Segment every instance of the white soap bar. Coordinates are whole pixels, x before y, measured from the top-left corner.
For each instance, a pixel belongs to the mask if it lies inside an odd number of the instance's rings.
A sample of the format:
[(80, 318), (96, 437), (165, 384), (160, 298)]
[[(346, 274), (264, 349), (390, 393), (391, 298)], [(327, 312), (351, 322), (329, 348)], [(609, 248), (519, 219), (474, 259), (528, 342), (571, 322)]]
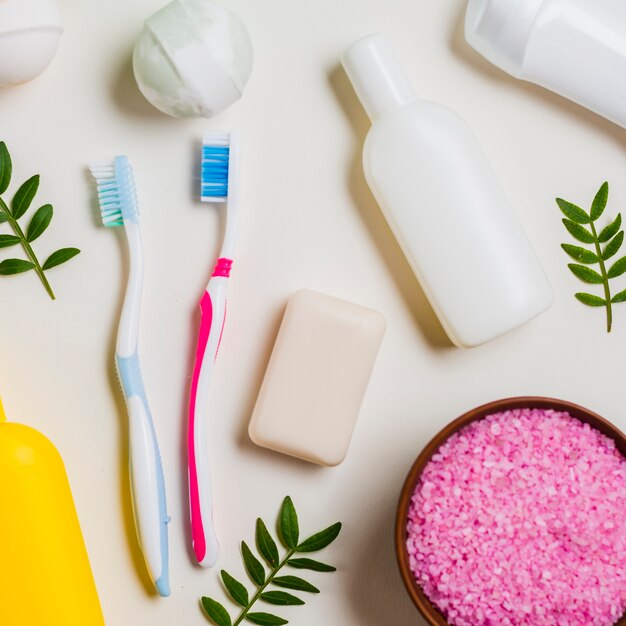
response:
[(301, 290), (290, 297), (261, 388), (249, 427), (250, 438), (258, 445), (322, 465), (335, 466), (344, 461), (386, 326), (384, 318), (376, 311), (310, 290)]

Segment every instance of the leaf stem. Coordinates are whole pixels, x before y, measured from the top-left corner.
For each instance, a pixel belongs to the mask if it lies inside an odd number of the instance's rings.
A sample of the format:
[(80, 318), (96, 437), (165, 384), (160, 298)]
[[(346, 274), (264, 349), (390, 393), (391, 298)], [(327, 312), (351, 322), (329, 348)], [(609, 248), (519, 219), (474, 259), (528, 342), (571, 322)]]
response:
[(259, 598), (263, 592), (271, 583), (278, 573), (287, 563), (290, 558), (295, 554), (295, 550), (291, 549), (286, 556), (272, 571), (265, 582), (258, 588), (257, 592), (242, 612), (238, 619), (234, 622), (233, 626), (238, 626), (245, 618), (252, 607)]
[(35, 254), (20, 226), (17, 221), (13, 217), (5, 202), (0, 197), (0, 207), (6, 216), (16, 236), (20, 237), (21, 244), (29, 259), (33, 263), (34, 269), (38, 275), (44, 287), (52, 300), (55, 300), (55, 295)]
[(606, 271), (606, 267), (602, 256), (602, 252), (596, 229), (593, 221), (590, 221), (590, 225), (594, 241), (595, 248), (599, 261), (599, 266), (601, 271), (601, 275), (603, 279), (604, 293), (606, 302), (607, 324), (607, 333), (611, 333), (612, 323), (612, 306), (609, 282), (609, 279)]

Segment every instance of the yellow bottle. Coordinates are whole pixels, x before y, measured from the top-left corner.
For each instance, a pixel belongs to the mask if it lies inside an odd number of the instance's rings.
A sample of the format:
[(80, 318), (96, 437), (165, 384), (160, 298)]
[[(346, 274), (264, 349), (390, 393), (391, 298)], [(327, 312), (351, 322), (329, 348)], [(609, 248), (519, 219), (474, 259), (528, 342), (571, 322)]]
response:
[(0, 625), (5, 626), (105, 626), (69, 484), (61, 456), (51, 442), (39, 432), (27, 426), (7, 422), (0, 401)]

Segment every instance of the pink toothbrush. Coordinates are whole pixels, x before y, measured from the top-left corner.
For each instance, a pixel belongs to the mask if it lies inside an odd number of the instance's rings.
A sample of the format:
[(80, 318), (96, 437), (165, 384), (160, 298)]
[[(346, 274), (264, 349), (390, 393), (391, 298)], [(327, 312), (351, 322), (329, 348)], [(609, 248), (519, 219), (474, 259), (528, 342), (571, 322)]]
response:
[(216, 563), (219, 553), (219, 549), (213, 521), (213, 509), (212, 486), (207, 440), (208, 388), (218, 351), (225, 319), (226, 307), (226, 286), (233, 261), (231, 257), (234, 244), (235, 222), (237, 207), (237, 183), (236, 176), (238, 149), (237, 134), (232, 132), (224, 134), (206, 134), (203, 138), (201, 170), (201, 201), (215, 203), (226, 203), (227, 209), (225, 234), (220, 256), (200, 302), (201, 318), (190, 397), (188, 429), (188, 460), (191, 527), (193, 551), (200, 566), (211, 567)]

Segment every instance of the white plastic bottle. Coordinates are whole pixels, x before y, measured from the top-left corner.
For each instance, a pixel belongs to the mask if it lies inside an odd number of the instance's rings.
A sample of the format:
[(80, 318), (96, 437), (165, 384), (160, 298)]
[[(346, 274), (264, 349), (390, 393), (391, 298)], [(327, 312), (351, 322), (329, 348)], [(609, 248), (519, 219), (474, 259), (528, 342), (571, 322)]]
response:
[(417, 98), (409, 81), (386, 39), (380, 35), (371, 35), (356, 42), (343, 54), (342, 63), (373, 124), (365, 142), (363, 162), (367, 180), (407, 258), (451, 340), (460, 347), (472, 347), (493, 339), (523, 324), (548, 308), (552, 300), (551, 287), (531, 246), (472, 131), (460, 117), (441, 105)]
[(626, 128), (626, 0), (468, 0), (465, 25), (465, 33), (468, 43), (495, 65), (518, 78), (535, 83), (566, 97)]

